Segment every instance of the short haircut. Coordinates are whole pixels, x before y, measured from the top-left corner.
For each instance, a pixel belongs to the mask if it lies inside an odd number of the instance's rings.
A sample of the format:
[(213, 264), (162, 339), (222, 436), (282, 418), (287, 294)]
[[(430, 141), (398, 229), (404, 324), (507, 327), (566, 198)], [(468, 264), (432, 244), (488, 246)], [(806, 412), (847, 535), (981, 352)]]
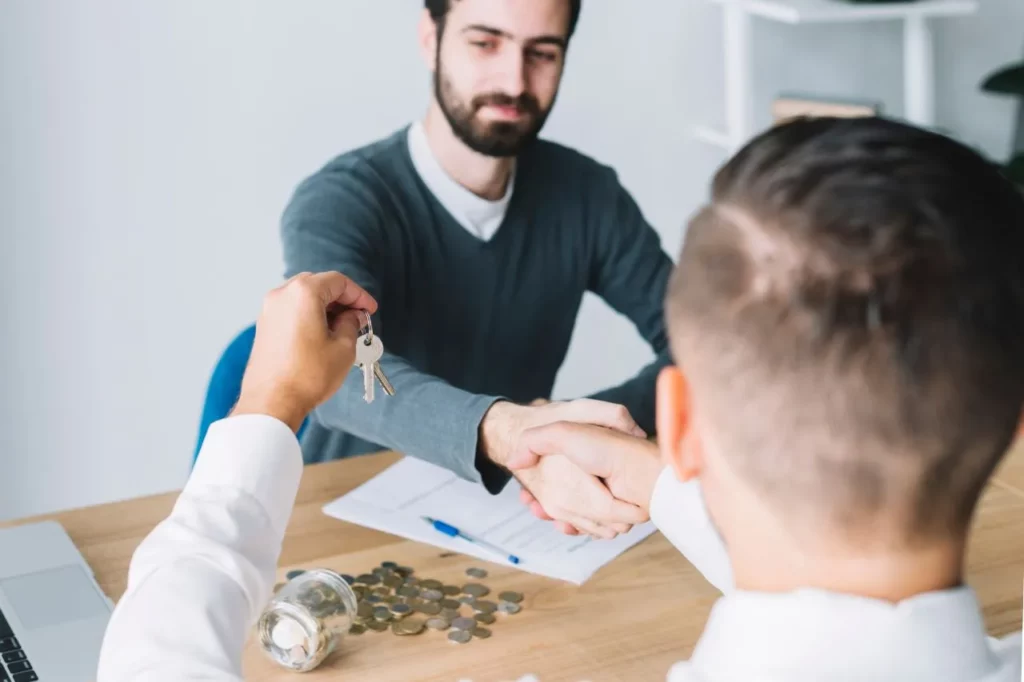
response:
[(974, 150), (946, 137), (881, 117), (797, 119), (768, 130), (741, 149), (714, 177), (711, 203), (692, 219), (666, 299), (666, 317), (675, 358), (691, 382), (697, 423), (704, 415), (730, 468), (795, 528), (839, 530), (854, 538), (881, 531), (894, 543), (920, 542), (966, 531), (982, 489), (1015, 437), (1024, 400), (1024, 195)]
[[(446, 17), (452, 3), (459, 0), (425, 0), (425, 6), (438, 28), (438, 34), (443, 33), (443, 29)], [(569, 22), (566, 37), (566, 43), (571, 38), (575, 31), (581, 9), (581, 4), (582, 0), (568, 0), (570, 11)]]

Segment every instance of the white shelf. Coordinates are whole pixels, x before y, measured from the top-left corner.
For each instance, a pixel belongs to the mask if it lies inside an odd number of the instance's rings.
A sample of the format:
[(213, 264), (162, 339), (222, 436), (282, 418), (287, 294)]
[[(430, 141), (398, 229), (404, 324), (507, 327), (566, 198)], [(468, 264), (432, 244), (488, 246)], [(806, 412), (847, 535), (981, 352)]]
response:
[(900, 20), (903, 26), (904, 60), (904, 118), (910, 123), (926, 128), (935, 126), (934, 83), (934, 39), (931, 21), (936, 18), (969, 15), (979, 10), (979, 0), (922, 0), (874, 4), (853, 3), (842, 0), (710, 0), (723, 8), (726, 117), (724, 130), (716, 130), (707, 126), (691, 128), (691, 133), (698, 139), (733, 152), (749, 140), (754, 131), (750, 92), (752, 85), (752, 56), (749, 52), (754, 16), (791, 24), (840, 23), (887, 20)]
[(945, 17), (967, 15), (977, 11), (979, 3), (975, 0), (919, 0), (912, 2), (897, 2), (877, 4), (852, 3), (841, 0), (711, 0), (718, 4), (739, 7), (749, 14), (790, 24), (836, 22), (853, 22), (901, 19), (912, 17)]

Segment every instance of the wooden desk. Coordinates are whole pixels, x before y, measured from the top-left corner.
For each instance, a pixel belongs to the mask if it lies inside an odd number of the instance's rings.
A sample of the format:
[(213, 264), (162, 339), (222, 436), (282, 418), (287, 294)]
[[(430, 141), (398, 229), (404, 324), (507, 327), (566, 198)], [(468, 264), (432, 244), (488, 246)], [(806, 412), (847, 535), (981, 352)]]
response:
[[(604, 568), (584, 586), (576, 587), (461, 556), (335, 520), (322, 513), (322, 505), (353, 488), (398, 459), (389, 453), (307, 467), (283, 549), (279, 576), (292, 568), (327, 567), (350, 574), (365, 572), (387, 559), (416, 568), (417, 573), (460, 585), (467, 580), (463, 571), (471, 565), (485, 566), (491, 572), (486, 582), (496, 591), (510, 589), (525, 593), (524, 610), (493, 625), (494, 637), (460, 646), (449, 644), (441, 633), (429, 632), (414, 638), (372, 633), (349, 638), (347, 650), (302, 679), (370, 682), (453, 681), (469, 678), (476, 682), (516, 679), (526, 673), (538, 674), (543, 682), (664, 680), (671, 663), (690, 655), (718, 593), (657, 533)], [(998, 472), (982, 499), (969, 552), (969, 579), (980, 596), (989, 633), (997, 636), (1021, 629), (1021, 581), (1024, 565), (1024, 447), (1018, 446)], [(93, 568), (103, 589), (116, 600), (123, 593), (129, 561), (140, 540), (170, 511), (176, 495), (168, 494), (15, 521), (20, 524), (52, 517), (62, 523)], [(299, 679), (265, 660), (251, 644), (245, 654), (246, 679), (259, 681)]]

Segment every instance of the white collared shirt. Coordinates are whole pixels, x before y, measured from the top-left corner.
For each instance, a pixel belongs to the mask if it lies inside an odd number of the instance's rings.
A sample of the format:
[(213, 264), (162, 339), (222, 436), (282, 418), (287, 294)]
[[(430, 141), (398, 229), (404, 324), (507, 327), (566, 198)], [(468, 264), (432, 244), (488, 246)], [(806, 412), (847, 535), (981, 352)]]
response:
[(426, 186), (442, 206), (452, 215), (455, 220), (474, 236), (483, 241), (488, 241), (495, 235), (504, 219), (512, 195), (515, 179), (515, 168), (509, 177), (505, 193), (499, 200), (491, 201), (480, 197), (457, 182), (443, 169), (430, 147), (423, 123), (417, 120), (408, 128), (407, 139), (413, 165)]
[[(170, 516), (149, 534), (131, 559), (127, 590), (114, 611), (103, 644), (96, 682), (146, 681), (151, 682), (240, 682), (243, 645), (271, 593), (284, 535), (302, 474), (302, 457), (296, 437), (283, 423), (266, 416), (248, 415), (225, 419), (210, 426), (195, 468)], [(670, 682), (869, 680), (873, 682), (1019, 682), (1021, 651), (1019, 635), (999, 642), (986, 637), (974, 593), (966, 588), (924, 595), (896, 604), (811, 590), (775, 595), (732, 591), (729, 561), (701, 503), (698, 483), (679, 483), (668, 469), (657, 482), (650, 510), (654, 522), (712, 583), (728, 593), (716, 605), (691, 660), (678, 664), (669, 673)]]

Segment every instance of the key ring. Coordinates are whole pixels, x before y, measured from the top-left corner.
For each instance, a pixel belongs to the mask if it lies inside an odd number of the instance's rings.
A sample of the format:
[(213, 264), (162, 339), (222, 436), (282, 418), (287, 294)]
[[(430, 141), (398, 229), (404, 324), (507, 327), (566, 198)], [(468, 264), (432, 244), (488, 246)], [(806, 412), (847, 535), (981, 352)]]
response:
[(367, 336), (366, 341), (365, 339), (364, 344), (368, 346), (371, 345), (374, 338), (374, 335), (371, 318), (370, 314), (365, 310), (360, 311), (365, 315), (366, 319), (366, 323), (364, 326), (364, 328), (368, 329)]

